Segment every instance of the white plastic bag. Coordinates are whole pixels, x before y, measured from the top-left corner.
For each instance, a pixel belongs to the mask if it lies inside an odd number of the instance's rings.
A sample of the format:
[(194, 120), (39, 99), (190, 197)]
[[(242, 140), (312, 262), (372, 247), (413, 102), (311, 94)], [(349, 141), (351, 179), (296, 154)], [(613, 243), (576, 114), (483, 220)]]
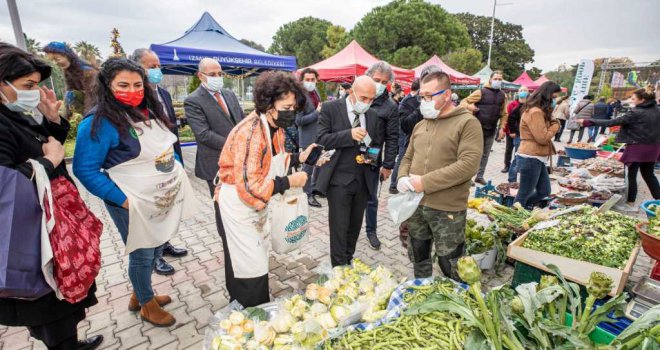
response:
[(309, 221), (308, 217), (309, 211), (307, 196), (301, 188), (294, 188), (286, 191), (283, 195), (274, 195), (269, 202), (270, 231), (272, 248), (276, 253), (282, 254), (290, 252), (298, 248), (309, 239)]
[(410, 191), (411, 192), (400, 193), (391, 197), (388, 201), (388, 211), (395, 225), (398, 225), (402, 223), (413, 215), (424, 195), (423, 191), (419, 193)]

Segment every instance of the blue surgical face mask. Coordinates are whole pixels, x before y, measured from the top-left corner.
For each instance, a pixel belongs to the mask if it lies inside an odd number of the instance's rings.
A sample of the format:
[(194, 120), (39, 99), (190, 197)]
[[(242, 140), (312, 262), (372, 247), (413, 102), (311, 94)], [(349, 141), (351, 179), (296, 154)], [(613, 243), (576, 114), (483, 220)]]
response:
[(152, 68), (147, 70), (147, 73), (148, 81), (153, 84), (158, 84), (162, 81), (163, 75), (163, 74), (160, 68)]
[(383, 94), (386, 88), (386, 85), (380, 83), (376, 83), (376, 96), (379, 96)]
[(358, 96), (354, 96), (356, 100), (356, 102), (353, 106), (355, 112), (359, 114), (363, 114), (367, 112), (371, 105), (370, 103), (366, 103), (361, 101), (356, 97)]
[(8, 109), (15, 112), (24, 113), (31, 113), (36, 109), (40, 102), (40, 97), (41, 95), (40, 90), (20, 90), (15, 87), (9, 82), (5, 80), (5, 83), (9, 86), (16, 92), (17, 98), (15, 102), (10, 102), (6, 96), (2, 95), (3, 102)]
[(528, 97), (529, 96), (529, 92), (525, 91), (522, 91), (518, 93), (520, 99), (524, 99)]
[(552, 99), (552, 108), (555, 108), (556, 106), (556, 100), (554, 99)]
[(493, 80), (491, 83), (491, 87), (494, 89), (501, 89), (502, 83), (502, 81), (498, 80)]

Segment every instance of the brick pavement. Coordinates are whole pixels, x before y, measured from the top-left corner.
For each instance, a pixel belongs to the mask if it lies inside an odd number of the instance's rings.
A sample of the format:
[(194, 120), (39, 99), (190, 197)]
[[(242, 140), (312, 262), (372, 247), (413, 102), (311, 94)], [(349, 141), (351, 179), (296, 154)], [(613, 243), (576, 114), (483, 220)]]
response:
[[(204, 331), (212, 314), (228, 304), (228, 296), (224, 286), (224, 265), (221, 242), (216, 231), (212, 204), (209, 198), (207, 185), (193, 176), (190, 168), (194, 163), (194, 148), (186, 148), (183, 156), (197, 196), (203, 204), (199, 214), (181, 224), (179, 235), (172, 239), (173, 245), (187, 247), (189, 255), (180, 259), (166, 258), (178, 271), (172, 276), (153, 276), (153, 284), (157, 293), (171, 295), (174, 301), (165, 308), (176, 316), (178, 322), (170, 328), (157, 328), (141, 321), (137, 315), (126, 309), (131, 290), (127, 277), (127, 260), (123, 252), (123, 244), (109, 216), (100, 201), (83, 190), (82, 195), (91, 208), (105, 224), (105, 231), (101, 241), (103, 265), (97, 280), (99, 303), (88, 311), (86, 319), (79, 324), (79, 334), (81, 338), (98, 334), (104, 335), (105, 340), (100, 349), (201, 349)], [(298, 290), (318, 277), (316, 270), (322, 263), (329, 264), (329, 247), (327, 211), (327, 203), (322, 199), (323, 208), (318, 209), (312, 208), (310, 216), (311, 238), (300, 252), (283, 255), (273, 254), (270, 259), (270, 270), (269, 277), (272, 296), (277, 297)], [(382, 264), (390, 268), (399, 278), (412, 278), (412, 267), (398, 239), (398, 229), (394, 227), (385, 210), (388, 196), (385, 183), (380, 199), (378, 230), (382, 243), (382, 249), (378, 251), (371, 250), (364, 235), (359, 239), (356, 256), (369, 264)], [(46, 349), (42, 343), (31, 339), (25, 328), (0, 326), (0, 350)], [(506, 180), (506, 175), (501, 173), (504, 148), (504, 143), (495, 143), (485, 177), (497, 184)], [(641, 253), (634, 270), (631, 281), (648, 274), (651, 262), (649, 257)], [(486, 286), (499, 285), (509, 280), (513, 270), (507, 267), (500, 275), (485, 273)], [(651, 197), (645, 185), (640, 185), (640, 200)], [(436, 266), (435, 275), (441, 274)]]

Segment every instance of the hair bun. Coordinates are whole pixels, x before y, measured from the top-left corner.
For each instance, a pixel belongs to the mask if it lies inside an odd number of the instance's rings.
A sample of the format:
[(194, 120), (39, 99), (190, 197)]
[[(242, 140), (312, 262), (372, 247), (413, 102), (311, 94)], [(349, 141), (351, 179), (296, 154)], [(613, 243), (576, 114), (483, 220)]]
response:
[(654, 95), (655, 93), (655, 89), (654, 85), (650, 84), (648, 84), (645, 88), (646, 92), (651, 95)]

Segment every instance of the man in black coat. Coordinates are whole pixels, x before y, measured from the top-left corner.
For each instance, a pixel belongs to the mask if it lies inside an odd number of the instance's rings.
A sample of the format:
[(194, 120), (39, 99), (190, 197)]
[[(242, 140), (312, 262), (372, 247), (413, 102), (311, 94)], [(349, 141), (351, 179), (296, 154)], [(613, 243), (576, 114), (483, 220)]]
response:
[[(300, 74), (300, 78), (307, 92), (306, 100), (304, 110), (296, 116), (295, 123), (298, 133), (299, 148), (303, 150), (315, 142), (318, 132), (318, 120), (321, 102), (320, 97), (316, 89), (316, 85), (318, 78), (318, 72), (311, 68), (305, 68)], [(303, 169), (308, 175), (308, 180), (303, 189), (308, 196), (308, 204), (313, 207), (321, 207), (321, 205), (317, 200), (312, 192), (314, 183), (318, 176), (318, 171), (312, 166), (304, 163)]]
[[(405, 154), (409, 139), (412, 130), (418, 121), (415, 116), (411, 117), (411, 115), (418, 114), (421, 121), (421, 113), (419, 113), (419, 107), (420, 103), (417, 95), (420, 85), (419, 79), (415, 79), (412, 84), (410, 93), (403, 98), (399, 104), (398, 109), (399, 125), (398, 146), (399, 146), (397, 159), (395, 167), (393, 171), (389, 192), (392, 194), (398, 194), (397, 188), (396, 190), (398, 174), (398, 170), (401, 159)], [(409, 118), (415, 119), (411, 122)], [(404, 124), (406, 128), (404, 132)]]
[[(161, 104), (165, 114), (169, 119), (172, 124), (171, 131), (177, 136), (177, 141), (174, 145), (174, 150), (179, 156), (183, 165), (183, 159), (181, 147), (179, 140), (177, 118), (173, 106), (171, 96), (168, 91), (158, 86), (163, 76), (160, 70), (160, 62), (158, 57), (151, 49), (141, 48), (135, 50), (131, 57), (132, 60), (142, 66), (147, 73), (150, 87), (156, 90), (159, 101)], [(154, 270), (157, 274), (164, 275), (170, 275), (175, 273), (174, 267), (167, 263), (162, 256), (156, 260)], [(186, 249), (175, 247), (168, 242), (164, 243), (163, 255), (175, 257), (182, 257), (188, 254)]]
[[(350, 96), (322, 104), (319, 120), (319, 132), (317, 142), (326, 148), (336, 150), (329, 163), (320, 169), (315, 191), (328, 196), (331, 260), (333, 266), (348, 265), (352, 261), (368, 200), (378, 192), (377, 182), (382, 173), (378, 171), (381, 165), (391, 168), (394, 164), (396, 155), (396, 134), (389, 134), (385, 131), (390, 125), (387, 120), (381, 118), (369, 108), (375, 98), (376, 88), (374, 81), (369, 76), (359, 76), (354, 82)], [(368, 147), (374, 158), (366, 157), (362, 150)], [(371, 158), (372, 162), (366, 163)]]

